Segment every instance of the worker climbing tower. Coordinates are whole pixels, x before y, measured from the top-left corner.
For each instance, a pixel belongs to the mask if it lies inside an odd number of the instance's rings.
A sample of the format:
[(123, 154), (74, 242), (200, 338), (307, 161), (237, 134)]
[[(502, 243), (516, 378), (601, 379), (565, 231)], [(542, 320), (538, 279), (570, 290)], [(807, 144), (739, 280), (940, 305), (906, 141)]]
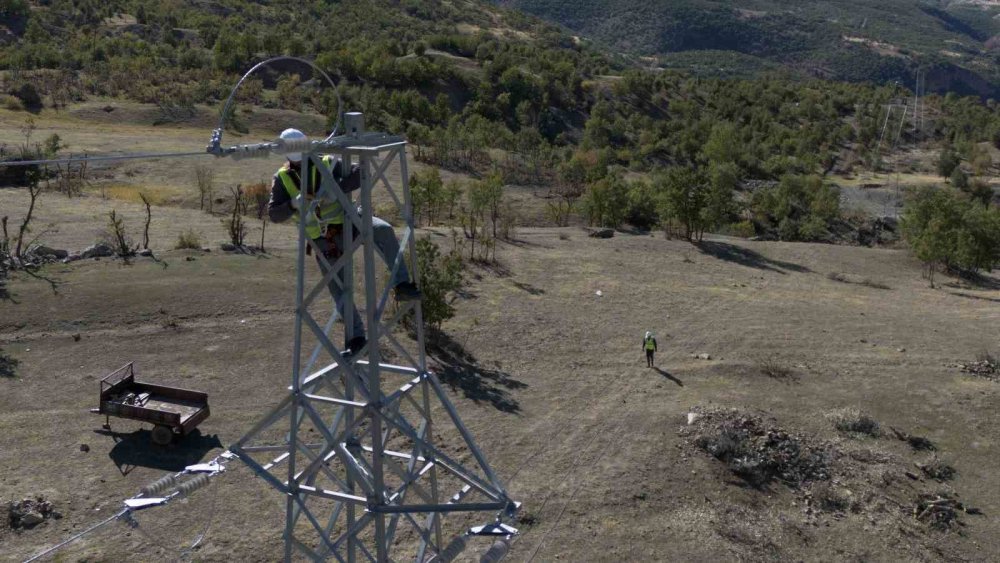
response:
[[(418, 279), (414, 226), (404, 139), (365, 131), (362, 114), (344, 114), (345, 133), (322, 140), (307, 139), (220, 148), (218, 130), (209, 151), (222, 156), (243, 157), (302, 152), (302, 194), (307, 194), (298, 222), (294, 338), (290, 383), (280, 391), (285, 397), (229, 450), (285, 497), (285, 560), (447, 561), (460, 551), (470, 534), (509, 536), (517, 531), (502, 522), (518, 510), (460, 418), (438, 378), (427, 369), (420, 301), (392, 302), (388, 286), (381, 288), (375, 272), (380, 269), (373, 233), (373, 201), (392, 208), (405, 224), (393, 274), (406, 253), (414, 280)], [(343, 235), (337, 242), (344, 254), (328, 261), (306, 234), (307, 220), (322, 202), (339, 201), (345, 212)], [(326, 154), (360, 166), (361, 180), (358, 191), (345, 194), (321, 159)], [(336, 320), (343, 321), (346, 339), (352, 338), (354, 301), (363, 312), (368, 344), (353, 353), (337, 347)], [(345, 292), (344, 319), (332, 303), (327, 306), (329, 283), (341, 284)], [(471, 527), (474, 512), (491, 514), (485, 525)], [(308, 247), (324, 265), (324, 277), (307, 256)], [(416, 339), (400, 339), (398, 334), (404, 325)], [(395, 184), (389, 180), (394, 163), (400, 174)], [(308, 186), (316, 176), (319, 186)]]

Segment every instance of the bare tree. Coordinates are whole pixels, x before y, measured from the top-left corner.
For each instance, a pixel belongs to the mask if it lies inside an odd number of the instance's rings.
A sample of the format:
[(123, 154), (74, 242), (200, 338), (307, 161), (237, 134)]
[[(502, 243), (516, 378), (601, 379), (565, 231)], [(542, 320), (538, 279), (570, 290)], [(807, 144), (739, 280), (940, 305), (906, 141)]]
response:
[(0, 263), (10, 256), (10, 241), (8, 231), (8, 217), (6, 216), (0, 218), (0, 227), (2, 227), (2, 238), (0, 238)]
[(206, 201), (208, 205), (208, 212), (212, 213), (212, 203), (214, 179), (214, 172), (211, 167), (204, 165), (195, 165), (195, 178), (200, 198), (200, 209), (205, 211)]
[(238, 247), (242, 247), (248, 229), (244, 220), (244, 216), (247, 212), (249, 205), (249, 199), (244, 193), (241, 186), (237, 185), (236, 187), (230, 189), (234, 203), (232, 212), (229, 218), (223, 221), (227, 229), (232, 244)]
[(151, 221), (151, 206), (148, 197), (144, 192), (140, 192), (139, 195), (146, 209), (146, 220), (145, 220), (143, 237), (142, 248), (147, 250), (149, 247), (149, 229)]
[(30, 200), (28, 210), (23, 220), (18, 232), (17, 241), (14, 255), (19, 261), (22, 257), (22, 251), (28, 249), (23, 247), (24, 237), (26, 233), (30, 231), (30, 226), (37, 199), (42, 190), (39, 174), (37, 169), (28, 175), (29, 184), (28, 188)]
[(246, 196), (249, 204), (251, 202), (255, 204), (256, 216), (261, 222), (261, 228), (260, 251), (264, 252), (265, 233), (268, 215), (267, 214), (267, 207), (270, 197), (270, 190), (267, 183), (261, 182), (255, 184), (249, 185), (246, 190)]

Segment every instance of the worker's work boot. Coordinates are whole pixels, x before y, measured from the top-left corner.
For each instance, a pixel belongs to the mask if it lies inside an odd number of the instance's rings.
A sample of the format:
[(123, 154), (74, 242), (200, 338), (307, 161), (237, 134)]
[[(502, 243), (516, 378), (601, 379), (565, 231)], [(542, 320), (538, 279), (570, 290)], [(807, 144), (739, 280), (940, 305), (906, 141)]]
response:
[(353, 355), (359, 353), (363, 349), (367, 343), (366, 337), (362, 336), (358, 336), (351, 339), (347, 342), (347, 347), (346, 354)]
[(422, 298), (422, 294), (418, 287), (412, 282), (406, 281), (395, 286), (394, 290), (397, 301), (417, 301)]

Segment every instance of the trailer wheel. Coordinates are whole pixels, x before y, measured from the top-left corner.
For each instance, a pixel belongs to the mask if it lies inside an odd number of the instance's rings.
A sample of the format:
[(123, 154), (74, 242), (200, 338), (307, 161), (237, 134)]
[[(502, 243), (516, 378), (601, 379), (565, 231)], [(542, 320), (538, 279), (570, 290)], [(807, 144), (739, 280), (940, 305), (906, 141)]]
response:
[(172, 428), (162, 425), (156, 425), (151, 432), (151, 438), (154, 444), (165, 446), (170, 444), (174, 438), (174, 434)]

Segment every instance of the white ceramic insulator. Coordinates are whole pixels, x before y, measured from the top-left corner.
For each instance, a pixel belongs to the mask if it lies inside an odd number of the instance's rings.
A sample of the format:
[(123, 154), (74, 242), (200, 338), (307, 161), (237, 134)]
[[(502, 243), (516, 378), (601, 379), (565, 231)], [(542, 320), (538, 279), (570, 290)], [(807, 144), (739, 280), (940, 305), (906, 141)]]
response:
[(186, 496), (195, 491), (208, 485), (210, 481), (210, 474), (199, 474), (199, 475), (190, 480), (186, 481), (177, 488), (177, 492), (182, 496)]
[(263, 144), (237, 146), (235, 151), (230, 154), (234, 160), (240, 160), (250, 158), (264, 158), (270, 155), (272, 151), (273, 145), (268, 143)]
[(275, 142), (277, 146), (274, 151), (280, 154), (284, 154), (298, 152), (309, 152), (312, 147), (312, 141), (306, 137), (302, 139), (279, 139)]
[(486, 553), (484, 553), (480, 559), (480, 563), (498, 563), (509, 553), (510, 545), (508, 541), (504, 539), (500, 539), (495, 542)]
[(468, 536), (464, 534), (459, 536), (458, 536), (443, 550), (438, 554), (427, 561), (427, 563), (450, 563), (467, 547)]
[(147, 497), (155, 495), (166, 490), (174, 485), (178, 479), (173, 475), (168, 475), (158, 480), (151, 483), (141, 489), (142, 494)]

